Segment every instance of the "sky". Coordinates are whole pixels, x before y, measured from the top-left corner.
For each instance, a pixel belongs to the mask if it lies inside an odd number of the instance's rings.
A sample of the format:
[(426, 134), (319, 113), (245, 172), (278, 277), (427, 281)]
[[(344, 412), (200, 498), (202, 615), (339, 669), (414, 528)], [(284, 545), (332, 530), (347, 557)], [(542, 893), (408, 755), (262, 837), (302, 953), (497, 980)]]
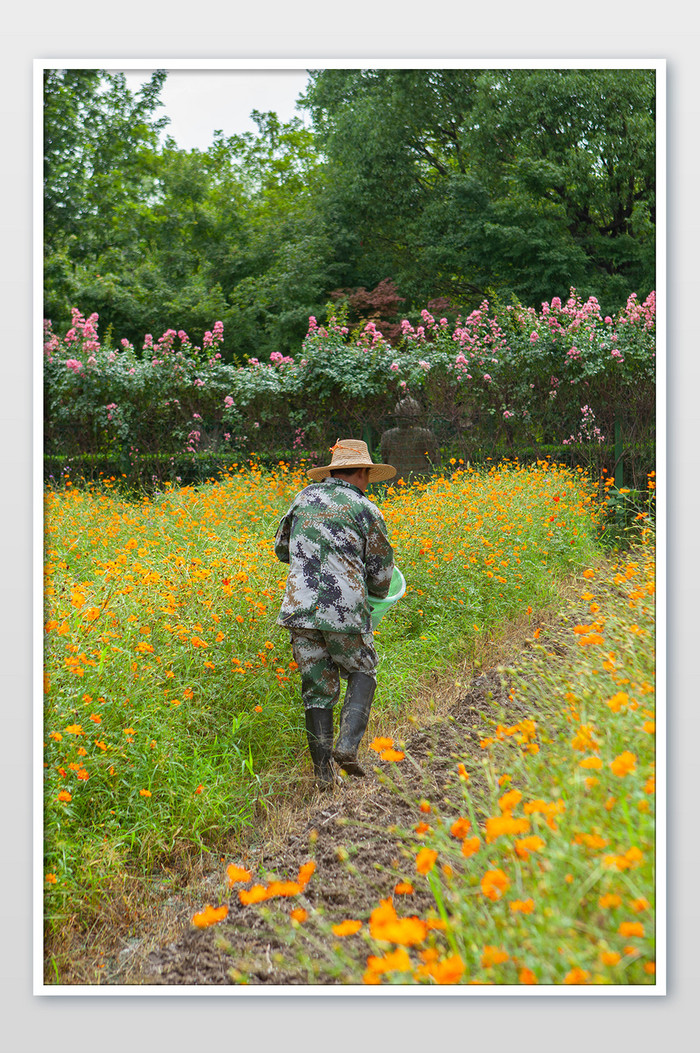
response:
[[(305, 69), (170, 69), (160, 97), (164, 105), (157, 112), (158, 116), (167, 115), (171, 120), (164, 133), (172, 136), (180, 148), (206, 150), (212, 143), (215, 130), (221, 129), (225, 136), (257, 130), (249, 116), (253, 108), (264, 112), (274, 110), (283, 123), (296, 116), (308, 121), (308, 115), (295, 109), (296, 98), (305, 90), (309, 75)], [(134, 91), (147, 81), (153, 69), (125, 69), (128, 87)]]

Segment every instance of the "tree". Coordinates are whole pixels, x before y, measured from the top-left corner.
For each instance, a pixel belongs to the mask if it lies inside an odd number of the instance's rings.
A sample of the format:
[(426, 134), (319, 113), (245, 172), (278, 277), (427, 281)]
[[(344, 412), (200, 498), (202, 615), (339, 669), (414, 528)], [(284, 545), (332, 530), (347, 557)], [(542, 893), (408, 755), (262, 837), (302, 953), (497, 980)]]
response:
[(490, 289), (532, 303), (556, 294), (564, 296), (573, 283), (586, 295), (595, 294), (610, 308), (624, 300), (632, 288), (644, 296), (654, 285), (655, 158), (654, 77), (653, 70), (373, 70), (315, 70), (305, 99), (330, 168), (323, 208), (337, 216), (355, 250), (343, 285), (373, 285), (390, 276), (413, 303), (442, 295), (466, 307), (477, 303)]

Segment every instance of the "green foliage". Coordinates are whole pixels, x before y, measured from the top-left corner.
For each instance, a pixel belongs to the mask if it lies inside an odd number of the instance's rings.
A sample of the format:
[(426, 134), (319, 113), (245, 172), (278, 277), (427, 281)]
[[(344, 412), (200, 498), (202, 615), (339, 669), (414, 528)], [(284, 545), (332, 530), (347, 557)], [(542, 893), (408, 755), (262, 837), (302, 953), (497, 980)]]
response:
[(532, 305), (554, 291), (562, 297), (573, 284), (586, 296), (596, 295), (606, 311), (619, 307), (625, 285), (645, 297), (654, 285), (654, 73), (646, 70), (316, 70), (305, 98), (334, 176), (326, 197), (362, 239), (356, 265), (365, 285), (390, 274), (413, 301), (444, 295), (465, 308), (489, 286)]
[(156, 116), (166, 72), (158, 71), (136, 94), (127, 90), (122, 74), (98, 70), (48, 70), (45, 77), (45, 313), (58, 329), (69, 326), (72, 307), (99, 314), (102, 325), (137, 345), (150, 333), (163, 332), (173, 320), (199, 344), (212, 316), (223, 321), (228, 335), (225, 355), (235, 360), (289, 353), (304, 337), (308, 315), (320, 316), (333, 291), (379, 290), (390, 280), (408, 315), (438, 297), (449, 299), (453, 314), (475, 309), (485, 297), (535, 304), (576, 287), (584, 298), (595, 294), (604, 312), (618, 311), (632, 289), (643, 300), (654, 285), (655, 201), (654, 79), (651, 70), (326, 70), (314, 72), (304, 103), (314, 119), (312, 132), (297, 118), (282, 124), (274, 113), (253, 112), (258, 131), (227, 137), (218, 132), (207, 151), (185, 151), (160, 136), (168, 118)]
[(118, 348), (98, 338), (96, 313), (86, 319), (75, 310), (71, 327), (61, 340), (47, 322), (45, 344), (45, 453), (57, 455), (100, 453), (118, 460), (128, 475), (142, 455), (172, 460), (171, 479), (182, 473), (174, 469), (186, 455), (194, 466), (199, 455), (227, 458), (286, 448), (311, 453), (329, 446), (342, 432), (355, 434), (390, 423), (396, 400), (409, 393), (422, 401), (429, 425), (463, 457), (481, 459), (499, 447), (514, 451), (532, 445), (563, 444), (584, 452), (589, 464), (601, 467), (617, 423), (622, 426), (626, 441), (643, 448), (653, 442), (655, 358), (655, 299), (652, 293), (642, 305), (633, 294), (615, 318), (603, 317), (594, 298), (584, 303), (573, 293), (563, 305), (556, 297), (539, 311), (516, 304), (491, 306), (486, 300), (466, 318), (436, 319), (424, 308), (417, 326), (404, 319), (399, 343), (392, 347), (372, 321), (353, 329), (346, 322), (346, 306), (329, 307), (329, 319), (321, 326), (312, 315), (299, 352), (294, 357), (272, 351), (268, 363), (252, 355), (244, 367), (225, 362), (222, 321), (205, 331), (201, 346), (194, 344), (184, 330), (167, 329), (157, 341), (148, 336), (140, 353), (123, 337)]

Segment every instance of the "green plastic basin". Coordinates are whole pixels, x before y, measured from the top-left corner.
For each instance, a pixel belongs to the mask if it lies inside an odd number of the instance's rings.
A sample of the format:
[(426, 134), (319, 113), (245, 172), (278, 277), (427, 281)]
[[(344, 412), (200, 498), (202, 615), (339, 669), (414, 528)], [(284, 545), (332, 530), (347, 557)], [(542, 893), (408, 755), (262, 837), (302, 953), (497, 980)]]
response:
[(395, 565), (388, 594), (385, 598), (381, 599), (368, 594), (368, 600), (371, 613), (372, 629), (375, 629), (383, 617), (392, 606), (404, 595), (406, 588), (406, 583), (402, 573)]

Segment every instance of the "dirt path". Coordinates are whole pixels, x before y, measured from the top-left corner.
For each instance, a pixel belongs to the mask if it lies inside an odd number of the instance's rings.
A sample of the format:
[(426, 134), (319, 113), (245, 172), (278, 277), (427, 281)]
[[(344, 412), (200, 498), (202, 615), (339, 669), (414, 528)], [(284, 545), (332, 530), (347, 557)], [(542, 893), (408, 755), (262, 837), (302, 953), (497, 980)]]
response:
[[(295, 879), (300, 866), (313, 857), (317, 868), (305, 892), (305, 902), (335, 923), (345, 918), (366, 918), (382, 898), (390, 897), (398, 880), (412, 881), (416, 859), (403, 848), (394, 828), (411, 828), (424, 819), (418, 804), (422, 798), (441, 799), (448, 815), (443, 789), (449, 776), (453, 779), (457, 761), (473, 750), (480, 755), (479, 740), (484, 734), (482, 715), (492, 716), (494, 700), (504, 706), (508, 701), (496, 672), (477, 675), (468, 688), (427, 725), (405, 737), (406, 747), (415, 764), (392, 765), (377, 762), (379, 773), (372, 771), (365, 780), (345, 778), (344, 785), (331, 795), (312, 794), (307, 808), (298, 810), (295, 824), (285, 838), (251, 851), (245, 863), (259, 882), (261, 870), (268, 879)], [(275, 926), (261, 905), (241, 905), (236, 889), (229, 891), (225, 881), (226, 861), (218, 862), (202, 883), (202, 890), (209, 884), (211, 905), (228, 904), (228, 919), (207, 929), (196, 929), (190, 921), (193, 910), (179, 906), (180, 931), (172, 940), (148, 953), (122, 954), (122, 964), (107, 982), (161, 985), (224, 985), (243, 982), (253, 985), (336, 984), (349, 982), (349, 978), (331, 956), (324, 960), (322, 948), (306, 956), (289, 954), (285, 938), (291, 927), (288, 916)], [(406, 912), (422, 914), (435, 906), (427, 889), (417, 889), (405, 906)], [(342, 941), (346, 954), (364, 967), (367, 951), (360, 936)], [(392, 767), (392, 777), (403, 784), (400, 793), (389, 785), (383, 772)], [(286, 914), (298, 903), (277, 900)], [(206, 902), (199, 902), (193, 908), (200, 911)], [(472, 780), (471, 787), (478, 796), (478, 786)]]

